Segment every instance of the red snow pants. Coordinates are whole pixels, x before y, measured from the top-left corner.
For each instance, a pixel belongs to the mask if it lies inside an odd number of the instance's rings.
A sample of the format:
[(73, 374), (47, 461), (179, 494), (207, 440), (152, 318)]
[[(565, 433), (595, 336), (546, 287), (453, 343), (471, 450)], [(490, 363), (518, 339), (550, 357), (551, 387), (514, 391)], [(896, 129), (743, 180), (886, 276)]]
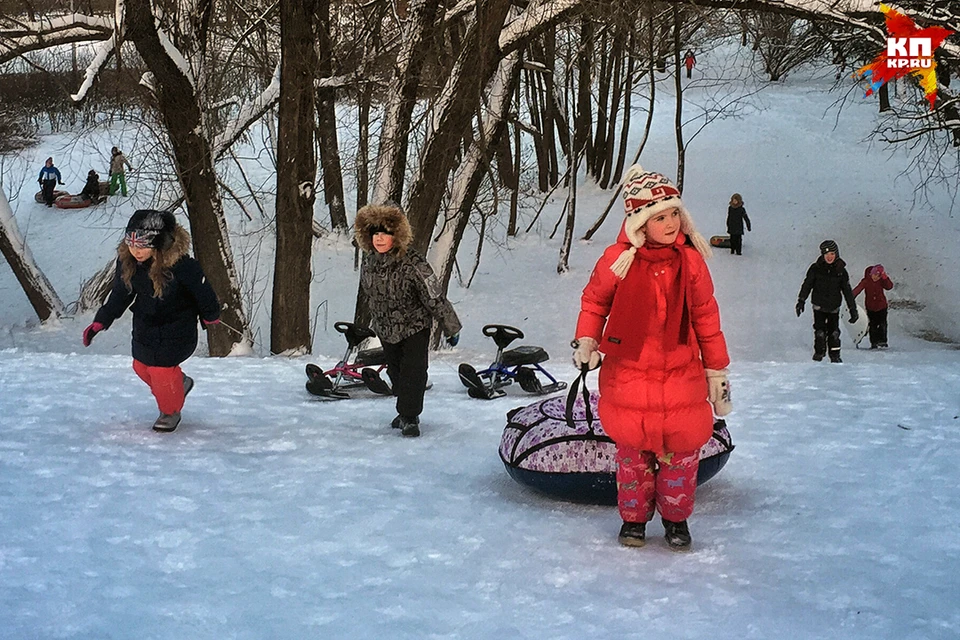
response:
[(667, 453), (658, 456), (651, 452), (618, 445), (616, 454), (617, 468), (616, 476), (618, 492), (618, 505), (620, 514), (624, 522), (649, 522), (658, 510), (665, 521), (678, 522), (687, 520), (693, 511), (700, 451)]
[(183, 372), (179, 366), (171, 367), (152, 367), (134, 359), (133, 368), (136, 373), (150, 388), (157, 402), (160, 412), (168, 415), (178, 412), (183, 408), (184, 404)]

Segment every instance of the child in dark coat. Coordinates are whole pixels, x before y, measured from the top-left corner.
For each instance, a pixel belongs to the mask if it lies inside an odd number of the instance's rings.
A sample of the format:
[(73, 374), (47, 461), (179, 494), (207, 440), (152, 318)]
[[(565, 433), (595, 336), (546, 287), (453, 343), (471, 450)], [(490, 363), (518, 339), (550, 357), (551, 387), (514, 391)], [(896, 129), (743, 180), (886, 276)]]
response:
[(865, 306), (869, 322), (869, 336), (872, 349), (884, 349), (888, 348), (887, 335), (887, 320), (888, 304), (884, 291), (892, 289), (894, 285), (882, 266), (879, 264), (865, 268), (864, 277), (853, 290), (852, 294), (855, 298), (861, 291), (865, 292)]
[(740, 193), (734, 193), (731, 198), (728, 208), (727, 221), (726, 219), (727, 232), (730, 237), (730, 254), (742, 255), (742, 240), (745, 225), (747, 231), (751, 231), (751, 223), (743, 205), (743, 201)]
[(139, 209), (129, 220), (124, 237), (118, 248), (118, 257), (112, 290), (106, 302), (83, 333), (83, 344), (88, 347), (96, 334), (107, 329), (132, 305), (133, 320), (132, 349), (134, 371), (150, 388), (161, 412), (152, 428), (160, 433), (174, 431), (180, 423), (185, 396), (193, 388), (193, 380), (183, 373), (179, 365), (193, 354), (198, 342), (198, 317), (207, 325), (218, 323), (220, 314), (219, 303), (198, 262), (187, 254), (191, 240), (185, 229), (177, 223), (171, 212)]
[(102, 200), (100, 194), (99, 176), (95, 170), (89, 170), (86, 182), (81, 192), (81, 196), (83, 200), (91, 202), (94, 204), (100, 203)]
[(434, 320), (438, 321), (451, 347), (459, 341), (460, 322), (452, 306), (443, 294), (440, 283), (426, 259), (411, 248), (412, 232), (406, 217), (398, 207), (389, 205), (368, 205), (358, 210), (355, 225), (355, 238), (363, 253), (359, 286), (369, 305), (372, 327), (380, 338), (387, 363), (387, 370), (396, 399), (397, 415), (390, 426), (401, 429), (402, 436), (415, 437), (420, 435), (419, 422), (427, 380), (429, 338)]
[(857, 322), (859, 316), (844, 261), (840, 257), (837, 243), (832, 240), (825, 240), (820, 246), (821, 256), (808, 269), (800, 290), (795, 310), (798, 317), (802, 314), (807, 296), (810, 294), (814, 317), (814, 351), (813, 360), (821, 362), (829, 346), (830, 361), (836, 363), (842, 362), (840, 354), (841, 345), (839, 325), (839, 316), (841, 305), (845, 299), (849, 310), (851, 323)]

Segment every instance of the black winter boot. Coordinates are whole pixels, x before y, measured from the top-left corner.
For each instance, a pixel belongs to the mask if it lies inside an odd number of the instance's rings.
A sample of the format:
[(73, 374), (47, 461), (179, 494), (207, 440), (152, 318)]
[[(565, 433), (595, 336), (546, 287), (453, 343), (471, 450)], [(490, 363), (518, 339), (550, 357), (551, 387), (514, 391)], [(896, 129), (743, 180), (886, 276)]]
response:
[(831, 349), (829, 353), (830, 362), (835, 363), (843, 363), (840, 355), (840, 349)]
[(402, 418), (399, 414), (392, 420), (391, 425), (391, 427), (395, 429), (399, 429), (402, 427), (401, 420), (402, 422)]
[(826, 354), (827, 346), (826, 333), (822, 331), (815, 331), (814, 342), (814, 349), (813, 360), (818, 362), (822, 360)]
[(674, 550), (679, 551), (686, 551), (690, 549), (692, 541), (686, 520), (679, 522), (673, 522), (662, 519), (662, 523), (665, 531), (665, 538), (669, 547)]
[(621, 545), (635, 547), (641, 547), (645, 545), (645, 527), (646, 523), (638, 522), (625, 522), (623, 524), (619, 533), (618, 540)]
[(402, 436), (409, 437), (418, 437), (421, 435), (419, 427), (419, 417), (416, 416), (412, 417), (400, 416), (400, 427)]

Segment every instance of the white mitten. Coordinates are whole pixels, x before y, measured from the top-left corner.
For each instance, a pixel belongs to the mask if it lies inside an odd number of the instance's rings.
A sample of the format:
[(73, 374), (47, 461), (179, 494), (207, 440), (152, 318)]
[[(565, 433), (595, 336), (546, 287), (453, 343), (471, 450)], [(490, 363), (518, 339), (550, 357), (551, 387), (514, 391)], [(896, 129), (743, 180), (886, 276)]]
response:
[(728, 369), (723, 369), (719, 370), (705, 369), (706, 377), (708, 385), (708, 400), (713, 406), (714, 412), (716, 416), (721, 417), (728, 415), (732, 410), (731, 391), (730, 384), (728, 380)]
[(596, 340), (590, 337), (582, 337), (574, 341), (575, 349), (573, 356), (573, 363), (579, 370), (583, 364), (588, 364), (588, 370), (596, 369), (600, 364), (601, 358), (598, 349), (598, 344)]

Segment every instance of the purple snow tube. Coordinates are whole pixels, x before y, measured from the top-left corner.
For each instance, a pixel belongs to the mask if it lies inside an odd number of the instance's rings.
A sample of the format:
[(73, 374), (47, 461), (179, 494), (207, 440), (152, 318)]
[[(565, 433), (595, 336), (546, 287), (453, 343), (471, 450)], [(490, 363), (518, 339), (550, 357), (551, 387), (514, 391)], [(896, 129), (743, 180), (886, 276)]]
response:
[[(616, 446), (605, 433), (597, 417), (598, 393), (589, 393), (583, 385), (584, 375), (570, 387), (567, 397), (556, 396), (507, 412), (507, 423), (500, 442), (499, 453), (509, 475), (520, 483), (552, 497), (572, 502), (617, 505), (616, 474)], [(704, 484), (722, 469), (734, 448), (724, 420), (716, 419), (712, 437), (701, 449), (697, 485)]]

